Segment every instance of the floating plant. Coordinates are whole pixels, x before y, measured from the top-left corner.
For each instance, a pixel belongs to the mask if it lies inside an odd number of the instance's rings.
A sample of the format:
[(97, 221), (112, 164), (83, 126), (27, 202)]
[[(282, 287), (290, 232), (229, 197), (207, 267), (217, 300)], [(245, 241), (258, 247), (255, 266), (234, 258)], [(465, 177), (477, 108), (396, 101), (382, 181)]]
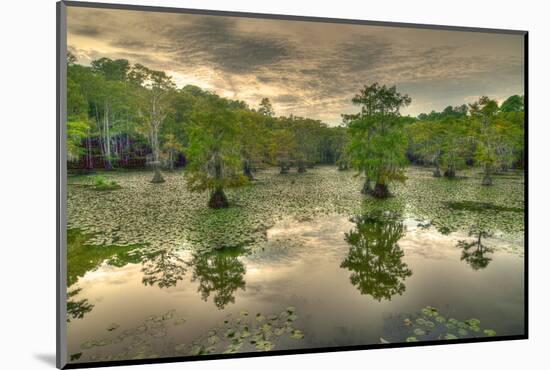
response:
[(170, 330), (185, 330), (186, 319), (177, 315), (175, 309), (159, 315), (150, 315), (140, 324), (133, 328), (127, 329), (116, 323), (108, 324), (106, 332), (110, 335), (100, 339), (84, 341), (80, 346), (80, 351), (69, 356), (71, 362), (100, 361), (119, 359), (136, 359), (172, 356), (193, 356), (213, 354), (261, 351), (269, 351), (274, 349), (283, 341), (287, 340), (294, 341), (303, 339), (305, 335), (301, 330), (295, 327), (294, 323), (298, 318), (295, 307), (289, 307), (276, 314), (266, 314), (258, 313), (251, 315), (245, 310), (234, 316), (230, 316), (218, 325), (208, 330), (201, 336), (186, 343), (172, 343), (167, 337)]
[(470, 338), (491, 337), (497, 334), (495, 330), (481, 327), (481, 323), (479, 319), (473, 318), (467, 319), (462, 321), (451, 317), (449, 318), (442, 314), (434, 307), (430, 306), (426, 306), (420, 310), (419, 314), (407, 316), (400, 315), (392, 317), (386, 321), (383, 334), (381, 338), (381, 343), (388, 343), (411, 342), (435, 340), (452, 340)]
[(282, 176), (273, 168), (258, 172), (254, 183), (249, 186), (226, 190), (232, 205), (227, 209), (213, 210), (206, 207), (208, 194), (192, 193), (187, 190), (185, 176), (180, 172), (166, 173), (162, 191), (156, 191), (149, 182), (150, 174), (146, 172), (114, 172), (108, 177), (122, 187), (115, 192), (95, 192), (88, 186), (77, 186), (92, 183), (90, 176), (81, 176), (72, 180), (68, 190), (68, 227), (92, 236), (88, 241), (89, 245), (115, 245), (122, 246), (139, 244), (159, 248), (169, 247), (213, 250), (217, 248), (241, 246), (252, 247), (266, 240), (266, 230), (283, 218), (294, 217), (298, 220), (311, 220), (318, 216), (333, 214), (350, 215), (378, 209), (393, 211), (397, 208), (406, 210), (407, 215), (429, 222), (439, 229), (453, 231), (466, 230), (480, 214), (490, 214), (486, 221), (489, 229), (501, 231), (517, 237), (523, 234), (523, 175), (496, 178), (494, 187), (479, 189), (480, 174), (472, 170), (463, 170), (465, 179), (457, 182), (432, 178), (427, 169), (411, 167), (407, 169), (407, 183), (392, 185), (393, 197), (382, 202), (360, 194), (361, 178), (354, 176), (353, 171), (337, 171), (335, 167), (321, 166), (300, 175), (292, 174)]

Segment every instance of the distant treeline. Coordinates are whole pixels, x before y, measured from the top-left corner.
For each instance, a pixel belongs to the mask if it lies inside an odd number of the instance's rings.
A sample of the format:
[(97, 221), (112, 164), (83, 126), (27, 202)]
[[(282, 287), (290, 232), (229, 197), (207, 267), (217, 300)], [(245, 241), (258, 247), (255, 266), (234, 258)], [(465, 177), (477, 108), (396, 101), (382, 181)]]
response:
[(74, 63), (74, 56), (68, 54), (68, 150), (69, 168), (88, 169), (139, 168), (158, 161), (163, 168), (185, 165), (189, 145), (189, 139), (196, 124), (207, 112), (214, 111), (224, 119), (224, 126), (232, 128), (223, 133), (235, 148), (239, 147), (246, 166), (251, 169), (265, 165), (284, 163), (288, 166), (298, 163), (305, 165), (320, 164), (334, 164), (341, 155), (345, 142), (346, 129), (342, 127), (331, 127), (318, 120), (294, 116), (276, 117), (271, 104), (267, 98), (262, 100), (257, 109), (250, 108), (245, 102), (226, 99), (191, 84), (177, 90), (170, 77), (163, 72), (153, 71), (138, 64), (131, 66), (127, 60), (114, 60), (103, 58), (93, 61), (89, 67)]
[[(466, 166), (480, 166), (485, 172), (484, 185), (490, 185), (492, 173), (514, 167), (522, 168), (524, 163), (524, 98), (514, 94), (500, 105), (487, 97), (482, 97), (476, 102), (413, 117), (400, 115), (400, 109), (413, 101), (408, 95), (397, 92), (395, 88), (374, 84), (364, 87), (351, 101), (360, 108), (360, 113), (342, 116), (342, 124), (334, 128), (318, 120), (295, 116), (276, 116), (269, 99), (264, 98), (256, 109), (241, 101), (227, 99), (195, 86), (176, 87), (171, 77), (161, 71), (156, 71), (139, 64), (132, 65), (125, 59), (114, 60), (103, 58), (92, 61), (90, 66), (78, 65), (73, 54), (68, 54), (68, 89), (68, 166), (73, 169), (153, 168), (156, 172), (152, 182), (163, 182), (161, 169), (172, 169), (177, 166), (186, 166), (189, 189), (200, 191), (210, 189), (214, 204), (217, 193), (222, 206), (227, 206), (223, 188), (240, 185), (252, 179), (255, 169), (276, 164), (284, 175), (293, 167), (300, 173), (317, 164), (337, 164), (340, 170), (352, 168), (365, 175), (364, 192), (381, 197), (387, 196), (389, 182), (404, 181), (404, 167), (411, 162), (434, 167), (434, 176), (454, 177), (457, 171)], [(370, 181), (375, 181), (375, 189), (371, 188)]]

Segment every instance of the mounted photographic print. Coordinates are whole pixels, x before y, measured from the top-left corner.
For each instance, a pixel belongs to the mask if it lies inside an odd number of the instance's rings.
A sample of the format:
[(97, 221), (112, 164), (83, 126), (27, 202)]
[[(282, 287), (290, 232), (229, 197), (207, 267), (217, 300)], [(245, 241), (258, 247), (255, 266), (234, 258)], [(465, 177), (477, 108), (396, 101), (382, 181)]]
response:
[(58, 368), (68, 368), (470, 342), (527, 338), (527, 210), (527, 101), (526, 78), (527, 32), (423, 25), (74, 2), (58, 2)]

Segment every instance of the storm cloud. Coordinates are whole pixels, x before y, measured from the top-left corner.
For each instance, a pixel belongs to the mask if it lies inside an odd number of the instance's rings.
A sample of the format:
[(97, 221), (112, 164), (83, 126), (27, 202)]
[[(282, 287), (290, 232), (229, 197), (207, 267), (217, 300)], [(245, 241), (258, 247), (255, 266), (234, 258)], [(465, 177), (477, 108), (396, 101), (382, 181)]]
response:
[(523, 38), (519, 35), (420, 29), (216, 16), (70, 7), (68, 11), (68, 45), (80, 63), (89, 64), (93, 59), (104, 57), (128, 59), (132, 63), (141, 63), (153, 68), (163, 70), (172, 75), (177, 85), (193, 84), (228, 98), (243, 100), (254, 108), (264, 96), (270, 98), (278, 115), (292, 114), (320, 119), (330, 124), (340, 124), (341, 114), (357, 111), (351, 104), (351, 98), (365, 84), (376, 82), (397, 86), (399, 90), (411, 95), (413, 102), (403, 113), (413, 115), (473, 101), (482, 94), (501, 100), (513, 94), (523, 94)]

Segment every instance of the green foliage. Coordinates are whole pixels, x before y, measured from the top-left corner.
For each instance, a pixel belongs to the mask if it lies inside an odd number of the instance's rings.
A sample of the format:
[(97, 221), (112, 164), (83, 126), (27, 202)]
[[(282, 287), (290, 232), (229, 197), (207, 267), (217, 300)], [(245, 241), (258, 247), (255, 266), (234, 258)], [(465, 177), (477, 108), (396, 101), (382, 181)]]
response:
[(430, 119), (417, 121), (407, 126), (410, 147), (415, 156), (425, 164), (430, 164), (436, 167), (434, 175), (438, 176), (440, 167), (442, 167), (448, 177), (454, 177), (456, 171), (464, 167), (466, 163), (466, 159), (470, 153), (468, 150), (472, 141), (468, 129), (468, 121), (464, 118), (455, 118), (447, 114), (446, 118), (440, 119)]
[(468, 106), (465, 104), (453, 107), (448, 105), (442, 112), (438, 112), (432, 111), (428, 114), (422, 113), (418, 116), (418, 120), (423, 121), (436, 121), (447, 118), (453, 118), (457, 119), (466, 117), (468, 112)]
[(105, 177), (100, 175), (95, 175), (97, 176), (92, 177), (92, 183), (95, 190), (105, 191), (108, 190), (116, 190), (121, 188), (121, 187), (117, 182), (113, 180), (109, 180)]
[(511, 96), (507, 99), (501, 104), (500, 109), (503, 112), (523, 112), (524, 110), (524, 100), (523, 96), (516, 95), (512, 95), (514, 96)]
[(287, 129), (279, 129), (272, 132), (271, 136), (270, 147), (270, 155), (273, 160), (281, 167), (281, 172), (283, 173), (287, 171), (291, 164), (292, 154), (296, 149), (298, 145), (292, 132)]
[(436, 173), (441, 165), (446, 173), (454, 176), (454, 172), (463, 168), (469, 163), (481, 166), (484, 171), (484, 184), (491, 184), (491, 175), (510, 168), (523, 165), (524, 127), (524, 116), (522, 98), (516, 95), (508, 98), (499, 109), (497, 102), (486, 97), (482, 97), (476, 102), (469, 105), (469, 115), (461, 108), (459, 114), (447, 108), (441, 113), (433, 112), (428, 115), (424, 114), (419, 115), (418, 120), (406, 127), (409, 140), (408, 154), (416, 161), (423, 164), (430, 164), (436, 167)]
[(241, 158), (241, 149), (239, 141), (241, 131), (239, 126), (237, 113), (229, 108), (226, 101), (216, 97), (212, 97), (200, 103), (192, 118), (191, 124), (187, 128), (188, 144), (186, 151), (189, 161), (186, 171), (188, 188), (193, 191), (201, 191), (208, 190), (212, 191), (245, 184), (248, 180), (241, 172), (242, 167)]
[(259, 113), (244, 109), (239, 109), (237, 112), (237, 118), (239, 126), (239, 133), (242, 165), (244, 174), (251, 176), (252, 169), (259, 167), (269, 156), (268, 150), (269, 140), (269, 130), (262, 123), (262, 117), (259, 117)]
[(475, 129), (476, 145), (475, 158), (479, 164), (483, 167), (485, 175), (483, 182), (484, 186), (492, 184), (491, 176), (496, 171), (510, 168), (514, 161), (518, 159), (522, 161), (523, 151), (523, 112), (517, 111), (511, 111), (505, 112), (499, 111), (497, 102), (484, 96), (477, 102), (470, 105), (470, 113)]
[(357, 287), (361, 294), (367, 294), (379, 301), (383, 299), (390, 300), (395, 294), (402, 295), (405, 291), (404, 280), (411, 276), (412, 272), (402, 260), (404, 253), (397, 243), (405, 234), (406, 228), (398, 215), (384, 212), (374, 212), (352, 218), (355, 228), (345, 235), (345, 240), (351, 247), (345, 260), (341, 263), (341, 267), (351, 271), (350, 280), (353, 285)]
[(68, 248), (67, 253), (67, 283), (69, 287), (76, 283), (79, 278), (89, 271), (93, 271), (98, 268), (101, 263), (105, 261), (113, 261), (127, 259), (129, 252), (137, 248), (137, 245), (129, 245), (121, 246), (117, 245), (101, 246), (94, 246), (87, 244), (93, 236), (85, 233), (78, 229), (69, 229), (67, 233), (67, 244)]
[(348, 124), (351, 140), (349, 147), (349, 153), (352, 165), (359, 173), (363, 173), (378, 184), (385, 186), (395, 181), (405, 181), (404, 168), (407, 163), (405, 153), (407, 145), (407, 139), (404, 129), (404, 120), (400, 118), (399, 109), (406, 106), (412, 101), (407, 95), (403, 95), (397, 92), (395, 86), (391, 87), (381, 86), (376, 83), (365, 87), (352, 100), (353, 104), (361, 106), (361, 112), (354, 116), (344, 117)]
[(69, 160), (78, 159), (83, 153), (84, 155), (85, 150), (82, 146), (82, 141), (86, 138), (89, 133), (90, 127), (88, 122), (84, 120), (71, 120), (76, 117), (70, 117), (67, 123), (67, 154)]
[(263, 98), (260, 103), (258, 110), (259, 113), (268, 117), (273, 117), (275, 114), (274, 110), (273, 112), (273, 107), (269, 99), (270, 98)]
[(68, 161), (84, 164), (90, 169), (97, 165), (98, 159), (107, 169), (124, 166), (132, 158), (154, 165), (158, 177), (162, 166), (172, 169), (181, 154), (190, 164), (188, 171), (190, 187), (200, 191), (220, 189), (247, 184), (246, 178), (253, 179), (253, 172), (270, 164), (278, 164), (284, 174), (294, 165), (300, 173), (317, 164), (337, 164), (340, 169), (352, 168), (381, 187), (380, 196), (387, 196), (388, 184), (405, 181), (403, 169), (410, 159), (418, 163), (434, 165), (438, 173), (440, 166), (450, 177), (467, 165), (481, 166), (485, 173), (484, 183), (490, 183), (490, 176), (513, 167), (523, 167), (524, 116), (522, 96), (512, 96), (500, 105), (485, 96), (472, 105), (448, 106), (442, 111), (419, 115), (418, 119), (400, 116), (400, 109), (410, 104), (411, 98), (390, 87), (375, 83), (364, 87), (351, 101), (361, 109), (357, 114), (343, 115), (344, 127), (329, 127), (321, 121), (291, 115), (276, 117), (269, 99), (263, 98), (257, 110), (251, 109), (244, 101), (225, 99), (194, 85), (176, 89), (171, 77), (162, 71), (156, 71), (139, 64), (131, 65), (127, 60), (103, 58), (91, 62), (91, 67), (79, 65), (75, 56), (69, 53), (67, 57), (67, 133)]

